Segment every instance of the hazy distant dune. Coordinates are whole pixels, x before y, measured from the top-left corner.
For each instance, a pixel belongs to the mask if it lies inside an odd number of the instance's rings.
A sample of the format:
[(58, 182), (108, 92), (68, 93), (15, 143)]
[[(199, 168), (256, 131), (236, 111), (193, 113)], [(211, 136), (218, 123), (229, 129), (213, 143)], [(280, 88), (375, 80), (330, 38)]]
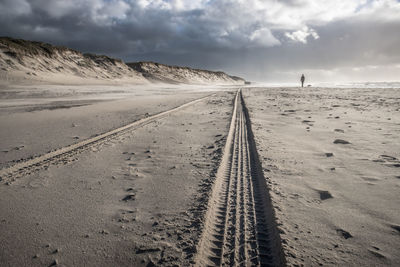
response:
[(143, 74), (143, 76), (150, 80), (155, 81), (170, 83), (197, 83), (201, 84), (204, 83), (227, 84), (244, 84), (244, 79), (238, 77), (227, 75), (226, 73), (219, 71), (212, 71), (197, 69), (187, 68), (189, 67), (171, 66), (167, 65), (153, 62), (135, 62), (133, 63), (127, 63), (127, 65), (131, 67), (135, 70)]

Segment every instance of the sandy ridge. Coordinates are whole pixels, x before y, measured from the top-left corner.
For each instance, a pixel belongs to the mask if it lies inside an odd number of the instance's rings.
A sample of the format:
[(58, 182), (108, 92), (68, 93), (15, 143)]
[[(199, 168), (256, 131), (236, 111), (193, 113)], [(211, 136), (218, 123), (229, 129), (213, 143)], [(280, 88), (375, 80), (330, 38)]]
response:
[(10, 167), (7, 167), (0, 170), (0, 181), (5, 182), (9, 182), (13, 181), (17, 178), (25, 175), (54, 163), (61, 162), (67, 158), (91, 147), (113, 139), (129, 130), (136, 127), (140, 127), (165, 116), (199, 102), (211, 96), (210, 95), (186, 103), (174, 108), (162, 112), (139, 120), (134, 122), (107, 132), (85, 140), (81, 142), (57, 149), (48, 153), (26, 161), (18, 163)]
[(244, 84), (244, 79), (234, 76), (229, 75), (221, 71), (210, 71), (208, 70), (191, 68), (187, 67), (173, 66), (152, 62), (134, 62), (132, 63), (125, 63), (130, 67), (140, 73), (146, 78), (151, 81), (158, 82), (162, 82), (175, 84), (186, 83), (195, 83), (202, 84), (206, 83), (217, 84)]
[(9, 38), (10, 37), (0, 37), (0, 82), (7, 84), (40, 82), (60, 84), (102, 84), (106, 83), (117, 84), (147, 84), (155, 82), (157, 83), (188, 84), (207, 84), (211, 85), (219, 84), (223, 85), (234, 84), (244, 85), (245, 80), (239, 77), (231, 76), (221, 71), (212, 71), (197, 69), (186, 67), (172, 66), (151, 62), (138, 62), (126, 63), (119, 59), (112, 58), (105, 55), (99, 55), (80, 52), (69, 48), (56, 46), (46, 43)]
[(282, 266), (285, 262), (281, 248), (279, 235), (277, 231), (272, 207), (269, 198), (268, 189), (260, 167), (247, 111), (239, 88), (236, 95), (234, 108), (229, 133), (221, 162), (212, 191), (206, 214), (204, 229), (197, 248), (196, 262), (198, 266), (210, 265), (217, 266)]

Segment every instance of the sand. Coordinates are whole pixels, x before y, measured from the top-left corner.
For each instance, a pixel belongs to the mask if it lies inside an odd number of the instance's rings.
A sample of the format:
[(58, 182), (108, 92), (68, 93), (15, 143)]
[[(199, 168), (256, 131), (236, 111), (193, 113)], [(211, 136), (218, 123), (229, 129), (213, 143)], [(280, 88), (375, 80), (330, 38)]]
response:
[(281, 236), (288, 264), (311, 266), (321, 265), (336, 266), (400, 266), (399, 248), (400, 197), (400, 144), (399, 140), (400, 124), (400, 109), (399, 89), (282, 88), (256, 88), (244, 90), (246, 103), (249, 108), (259, 155), (262, 159), (265, 177), (267, 178), (281, 231)]
[(275, 217), (268, 190), (257, 153), (248, 112), (242, 96), (241, 89), (236, 94), (230, 127), (223, 154), (209, 198), (201, 239), (198, 244), (198, 251), (195, 262), (197, 266), (240, 266), (244, 264), (254, 266), (284, 266), (285, 262)]
[[(57, 161), (38, 166), (30, 166), (31, 173), (4, 179), (0, 190), (1, 238), (0, 262), (7, 266), (48, 266), (56, 260), (58, 264), (66, 266), (145, 266), (149, 264), (186, 265), (193, 259), (196, 238), (200, 233), (200, 223), (195, 223), (201, 216), (194, 216), (201, 213), (201, 189), (207, 186), (218, 162), (218, 151), (223, 145), (232, 108), (232, 93), (217, 92), (216, 94), (160, 118), (153, 119), (148, 123), (125, 132), (102, 143), (96, 143), (71, 155), (62, 154)], [(193, 93), (184, 97), (180, 94), (173, 99), (158, 97), (159, 103), (168, 104), (162, 108), (168, 110), (178, 104), (190, 102), (194, 98), (199, 98), (211, 93)], [(149, 104), (144, 97), (142, 105)], [(47, 141), (42, 137), (41, 142)], [(97, 110), (96, 103), (93, 108)]]
[(399, 265), (400, 230), (399, 197), (400, 185), (398, 136), (400, 125), (398, 89), (278, 88), (245, 88), (223, 87), (94, 85), (86, 86), (37, 85), (31, 86), (12, 85), (2, 88), (0, 103), (1, 172), (9, 171), (0, 182), (0, 262), (2, 266), (166, 266), (237, 265), (242, 262), (255, 265), (287, 266), (366, 266)]
[(197, 87), (180, 87), (160, 88), (156, 86), (67, 86), (45, 85), (47, 86), (13, 86), (2, 89), (0, 105), (0, 123), (2, 127), (0, 134), (0, 167), (9, 166), (20, 160), (35, 156), (41, 155), (55, 149), (69, 145), (108, 131), (150, 115), (155, 114), (198, 98), (211, 94), (210, 88), (195, 89)]

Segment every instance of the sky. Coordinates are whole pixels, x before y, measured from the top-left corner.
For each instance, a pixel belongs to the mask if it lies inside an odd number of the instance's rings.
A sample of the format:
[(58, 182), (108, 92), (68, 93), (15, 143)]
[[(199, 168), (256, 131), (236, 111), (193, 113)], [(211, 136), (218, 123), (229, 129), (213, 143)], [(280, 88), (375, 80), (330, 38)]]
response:
[(297, 82), (303, 72), (306, 77), (306, 83), (321, 82), (382, 81), (400, 81), (400, 0), (194, 0), (0, 0), (0, 36), (5, 36), (47, 42), (72, 48), (84, 52), (104, 54), (128, 61), (154, 61), (162, 63), (225, 71), (252, 81), (271, 82)]

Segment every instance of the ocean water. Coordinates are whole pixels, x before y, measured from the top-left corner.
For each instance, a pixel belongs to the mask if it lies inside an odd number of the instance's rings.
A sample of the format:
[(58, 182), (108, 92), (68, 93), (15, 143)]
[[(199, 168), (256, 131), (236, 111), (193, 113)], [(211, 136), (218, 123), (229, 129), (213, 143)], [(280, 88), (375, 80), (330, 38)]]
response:
[(317, 87), (327, 87), (348, 88), (400, 88), (400, 82), (350, 82), (346, 83), (317, 83), (312, 86)]
[[(316, 83), (310, 83), (311, 88), (312, 87), (325, 87), (330, 88), (328, 87), (341, 88), (400, 88), (400, 82), (346, 82), (336, 83), (322, 82), (318, 82)], [(260, 87), (299, 87), (301, 83), (259, 83), (255, 82), (248, 86), (251, 87), (255, 87), (253, 86)], [(305, 87), (306, 87), (310, 84), (308, 83), (307, 83)]]

